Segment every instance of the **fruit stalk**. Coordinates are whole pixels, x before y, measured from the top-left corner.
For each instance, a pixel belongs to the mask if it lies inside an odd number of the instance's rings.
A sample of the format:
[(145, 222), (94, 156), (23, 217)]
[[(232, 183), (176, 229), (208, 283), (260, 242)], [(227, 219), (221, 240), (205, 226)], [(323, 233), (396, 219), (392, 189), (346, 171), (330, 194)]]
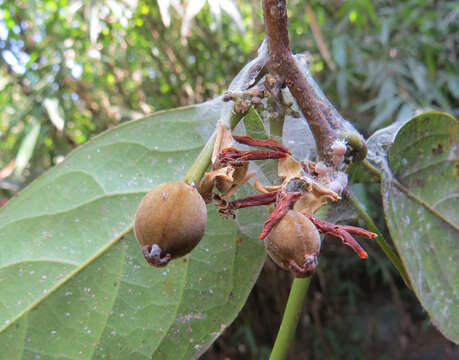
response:
[(281, 325), (278, 332), (273, 349), (271, 353), (270, 360), (281, 360), (286, 359), (299, 319), (300, 319), (301, 311), (304, 301), (310, 282), (310, 278), (295, 278), (293, 282), (284, 314)]

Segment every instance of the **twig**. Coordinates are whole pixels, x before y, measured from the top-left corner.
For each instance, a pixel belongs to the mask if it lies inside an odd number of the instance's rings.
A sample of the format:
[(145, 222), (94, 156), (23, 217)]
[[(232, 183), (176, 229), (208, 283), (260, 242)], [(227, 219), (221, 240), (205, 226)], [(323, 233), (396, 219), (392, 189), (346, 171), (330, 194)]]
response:
[(331, 159), (332, 155), (330, 149), (333, 142), (336, 138), (335, 132), (320, 109), (318, 102), (315, 98), (306, 80), (296, 62), (292, 54), (290, 46), (287, 25), (287, 13), (285, 0), (263, 0), (263, 8), (265, 23), (265, 27), (268, 40), (268, 51), (269, 55), (268, 68), (270, 74), (279, 79), (287, 85), (297, 102), (300, 109), (307, 120), (310, 128), (315, 138), (318, 150), (319, 158), (328, 164), (333, 165)]

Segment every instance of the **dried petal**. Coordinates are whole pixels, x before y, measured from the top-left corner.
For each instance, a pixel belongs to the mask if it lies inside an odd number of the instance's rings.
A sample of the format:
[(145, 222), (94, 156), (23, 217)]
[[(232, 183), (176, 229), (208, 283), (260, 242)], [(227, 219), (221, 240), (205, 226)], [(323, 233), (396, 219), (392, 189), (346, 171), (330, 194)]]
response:
[(233, 135), (234, 140), (238, 141), (237, 142), (251, 146), (255, 146), (264, 147), (274, 150), (287, 153), (288, 154), (290, 154), (290, 150), (286, 147), (281, 144), (277, 141), (275, 139), (271, 138), (265, 140), (253, 138), (249, 136), (239, 136)]
[(314, 224), (320, 232), (333, 236), (339, 239), (346, 245), (350, 247), (362, 258), (369, 258), (366, 252), (360, 245), (352, 236), (350, 233), (366, 236), (372, 238), (378, 235), (363, 229), (356, 227), (344, 225), (333, 224), (314, 217), (308, 214), (304, 213)]
[(218, 161), (223, 164), (240, 165), (244, 162), (254, 160), (279, 159), (284, 158), (288, 156), (286, 153), (277, 151), (254, 150), (246, 151), (242, 151), (235, 148), (225, 148), (220, 152), (218, 157)]
[(286, 214), (290, 208), (293, 203), (301, 196), (301, 192), (287, 192), (278, 202), (274, 210), (269, 217), (265, 222), (262, 232), (259, 236), (260, 240), (264, 240), (268, 236), (272, 229), (282, 218)]
[(233, 210), (249, 207), (256, 206), (264, 205), (268, 205), (276, 201), (278, 194), (277, 190), (273, 192), (260, 194), (259, 194), (239, 199), (232, 201), (228, 201), (217, 196), (215, 197), (216, 203), (219, 208), (219, 212), (226, 215), (230, 215), (234, 216)]
[(232, 209), (237, 209), (254, 206), (264, 205), (268, 205), (276, 201), (277, 196), (278, 192), (274, 191), (269, 193), (259, 194), (240, 199), (229, 202), (229, 207)]
[(377, 234), (369, 231), (365, 229), (358, 227), (346, 225), (340, 225), (341, 228), (345, 231), (351, 234), (363, 236), (370, 238), (374, 238), (378, 236)]

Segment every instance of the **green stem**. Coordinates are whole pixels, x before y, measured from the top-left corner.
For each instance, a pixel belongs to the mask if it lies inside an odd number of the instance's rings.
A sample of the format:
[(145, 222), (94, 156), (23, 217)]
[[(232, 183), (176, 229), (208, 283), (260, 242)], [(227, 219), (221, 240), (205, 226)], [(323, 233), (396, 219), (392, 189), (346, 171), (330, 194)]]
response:
[(362, 164), (371, 172), (376, 175), (381, 179), (382, 178), (382, 174), (380, 170), (379, 170), (375, 167), (366, 159), (362, 161)]
[(386, 255), (398, 271), (403, 279), (408, 288), (412, 290), (409, 278), (405, 268), (401, 260), (393, 250), (385, 239), (382, 233), (376, 225), (373, 220), (363, 206), (355, 196), (351, 193), (347, 191), (346, 195), (348, 199), (351, 204), (355, 209), (359, 215), (365, 222), (368, 229), (373, 232), (377, 234), (376, 241)]
[[(214, 132), (205, 145), (198, 156), (193, 163), (184, 178), (184, 182), (198, 186), (201, 179), (208, 167), (210, 163), (214, 145), (216, 137), (216, 132)], [(242, 118), (245, 115), (241, 113), (235, 113), (233, 112), (230, 119), (230, 125), (231, 129), (235, 129), (234, 128)]]
[(293, 340), (295, 331), (300, 317), (303, 304), (310, 282), (310, 278), (295, 278), (292, 285), (280, 328), (269, 360), (281, 360), (286, 359), (291, 343)]
[(216, 137), (216, 133), (214, 132), (205, 145), (198, 156), (193, 163), (184, 178), (184, 181), (197, 187), (199, 184), (201, 178), (207, 169), (210, 163), (214, 145)]

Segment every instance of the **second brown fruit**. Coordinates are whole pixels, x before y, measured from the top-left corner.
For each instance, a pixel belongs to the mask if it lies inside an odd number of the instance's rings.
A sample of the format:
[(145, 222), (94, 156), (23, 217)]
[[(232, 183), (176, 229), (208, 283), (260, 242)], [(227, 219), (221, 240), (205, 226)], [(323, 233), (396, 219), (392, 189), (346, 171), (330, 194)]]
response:
[(306, 277), (311, 276), (318, 264), (317, 257), (320, 250), (321, 242), (319, 232), (313, 223), (305, 216), (297, 211), (289, 210), (275, 226), (271, 231), (265, 242), (268, 254), (277, 265), (284, 269), (289, 270), (297, 277)]

